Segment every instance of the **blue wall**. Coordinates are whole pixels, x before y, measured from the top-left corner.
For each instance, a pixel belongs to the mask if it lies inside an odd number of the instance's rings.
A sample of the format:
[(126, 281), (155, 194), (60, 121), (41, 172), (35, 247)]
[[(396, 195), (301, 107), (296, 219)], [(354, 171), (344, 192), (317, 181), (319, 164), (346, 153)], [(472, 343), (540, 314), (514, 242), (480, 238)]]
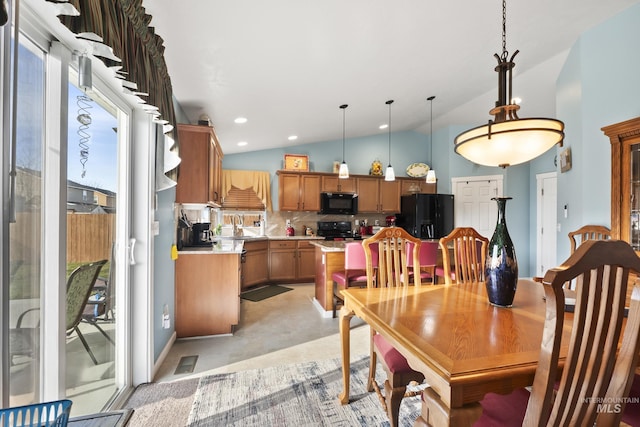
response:
[[(154, 360), (157, 361), (162, 351), (170, 339), (175, 329), (175, 298), (174, 285), (175, 263), (171, 258), (171, 247), (174, 243), (175, 229), (173, 207), (175, 199), (175, 187), (157, 193), (157, 209), (155, 213), (155, 221), (159, 221), (160, 233), (153, 238), (154, 269), (153, 316), (152, 323), (154, 342)], [(164, 305), (168, 306), (171, 324), (170, 329), (163, 329), (161, 321)]]
[[(558, 217), (561, 229), (558, 241), (558, 260), (562, 261), (569, 255), (570, 249), (567, 233), (587, 223), (610, 226), (610, 189), (611, 181), (610, 142), (600, 129), (605, 126), (640, 116), (640, 24), (640, 5), (635, 5), (613, 18), (583, 34), (578, 42), (574, 45), (558, 79), (557, 90), (558, 118), (564, 121), (566, 126), (565, 147), (572, 147), (572, 170), (558, 175)], [(566, 204), (570, 212), (566, 220), (562, 214), (562, 208)]]

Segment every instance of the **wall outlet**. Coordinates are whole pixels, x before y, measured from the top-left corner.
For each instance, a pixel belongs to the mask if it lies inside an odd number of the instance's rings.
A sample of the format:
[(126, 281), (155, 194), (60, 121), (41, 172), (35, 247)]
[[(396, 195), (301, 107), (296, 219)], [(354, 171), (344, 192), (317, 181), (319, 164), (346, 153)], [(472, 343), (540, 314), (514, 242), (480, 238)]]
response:
[(170, 320), (169, 309), (167, 304), (165, 304), (163, 308), (162, 321), (162, 328), (165, 329), (169, 329), (170, 327)]

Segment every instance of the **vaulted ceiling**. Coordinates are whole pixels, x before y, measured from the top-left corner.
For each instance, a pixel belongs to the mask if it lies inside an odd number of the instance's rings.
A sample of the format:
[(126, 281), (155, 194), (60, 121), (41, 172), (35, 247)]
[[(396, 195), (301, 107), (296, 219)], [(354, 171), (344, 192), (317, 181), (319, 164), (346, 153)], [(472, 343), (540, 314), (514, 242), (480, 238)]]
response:
[[(386, 132), (377, 128), (388, 120), (387, 100), (392, 99), (392, 130), (429, 131), (430, 104), (427, 98), (433, 94), (434, 130), (451, 124), (479, 125), (491, 118), (489, 111), (497, 99), (496, 53), (502, 53), (502, 1), (368, 0), (233, 0), (144, 0), (143, 5), (153, 18), (151, 24), (164, 40), (166, 61), (171, 75), (174, 94), (192, 124), (204, 113), (210, 117), (226, 154), (338, 139), (342, 139), (342, 104), (349, 104), (346, 113), (346, 138)], [(555, 116), (555, 81), (569, 50), (582, 33), (638, 2), (634, 0), (558, 0), (516, 1), (507, 2), (506, 29), (506, 48), (511, 54), (517, 50), (514, 73), (514, 95), (522, 98), (520, 117)], [(245, 124), (233, 123), (236, 117), (248, 118)], [(297, 141), (288, 141), (289, 135), (298, 135)], [(243, 148), (236, 144), (241, 141), (248, 143)]]

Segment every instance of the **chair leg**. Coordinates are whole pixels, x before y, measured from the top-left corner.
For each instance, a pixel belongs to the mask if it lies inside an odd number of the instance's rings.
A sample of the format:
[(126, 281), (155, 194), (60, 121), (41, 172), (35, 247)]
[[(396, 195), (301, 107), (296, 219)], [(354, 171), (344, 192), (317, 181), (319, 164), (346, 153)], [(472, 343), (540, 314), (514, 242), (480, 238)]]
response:
[(75, 326), (74, 329), (76, 332), (84, 347), (90, 356), (95, 365), (98, 365), (98, 362), (90, 348), (87, 342), (77, 326)]
[(111, 337), (100, 327), (96, 321), (92, 321), (85, 319), (82, 320), (85, 321), (90, 324), (96, 327), (101, 333), (111, 344), (115, 345), (115, 344)]
[(374, 391), (375, 374), (376, 368), (377, 359), (377, 355), (374, 349), (373, 341), (373, 337), (376, 332), (372, 328), (370, 331), (370, 357), (369, 374), (367, 384), (367, 391), (370, 392)]
[(398, 426), (399, 412), (401, 403), (406, 391), (406, 386), (404, 385), (394, 388), (393, 389), (387, 379), (385, 382), (385, 396), (387, 413), (390, 423), (390, 427), (394, 427)]

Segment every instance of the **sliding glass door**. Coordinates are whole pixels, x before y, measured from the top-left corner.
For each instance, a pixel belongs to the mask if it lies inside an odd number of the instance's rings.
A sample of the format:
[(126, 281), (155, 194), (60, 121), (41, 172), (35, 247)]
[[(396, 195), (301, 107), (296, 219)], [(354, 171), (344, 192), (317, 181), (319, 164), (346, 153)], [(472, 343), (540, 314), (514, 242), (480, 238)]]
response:
[[(129, 294), (130, 181), (130, 108), (105, 81), (95, 74), (92, 85), (78, 88), (78, 57), (60, 43), (49, 40), (32, 40), (22, 33), (19, 38), (16, 71), (14, 121), (3, 102), (3, 171), (2, 178), (3, 198), (2, 295), (2, 381), (1, 406), (14, 406), (66, 397), (73, 400), (72, 416), (98, 412), (110, 404), (120, 392), (131, 385)], [(86, 275), (76, 272), (96, 263), (100, 266), (88, 280), (74, 280)], [(2, 79), (2, 94), (8, 96), (12, 90), (10, 79)], [(5, 131), (14, 122), (14, 134)], [(2, 61), (10, 61), (3, 49)]]

